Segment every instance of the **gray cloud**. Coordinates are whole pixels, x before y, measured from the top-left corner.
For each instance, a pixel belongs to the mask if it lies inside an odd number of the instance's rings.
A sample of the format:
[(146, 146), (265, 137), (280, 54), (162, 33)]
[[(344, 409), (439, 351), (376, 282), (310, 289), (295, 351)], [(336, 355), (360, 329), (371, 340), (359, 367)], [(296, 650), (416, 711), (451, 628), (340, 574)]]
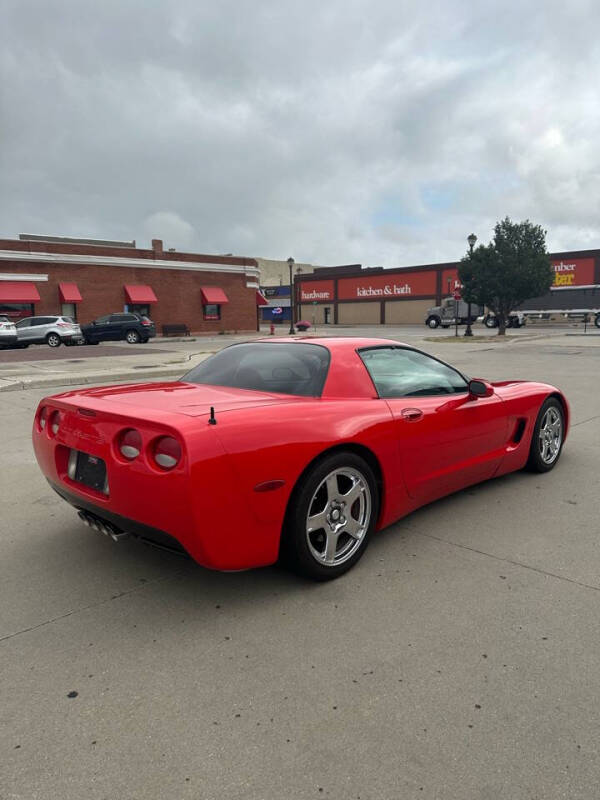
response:
[(4, 13), (5, 44), (0, 55), (2, 73), (0, 170), (2, 235), (26, 231), (144, 240), (163, 236), (165, 245), (208, 252), (229, 252), (320, 263), (406, 264), (460, 258), (471, 230), (487, 241), (495, 220), (508, 214), (517, 219), (528, 217), (548, 228), (551, 249), (590, 247), (599, 244), (600, 107), (596, 84), (600, 63), (597, 35), (600, 10), (594, 2), (477, 2), (378, 2), (331, 0), (327, 2), (154, 0), (54, 0), (12, 0)]

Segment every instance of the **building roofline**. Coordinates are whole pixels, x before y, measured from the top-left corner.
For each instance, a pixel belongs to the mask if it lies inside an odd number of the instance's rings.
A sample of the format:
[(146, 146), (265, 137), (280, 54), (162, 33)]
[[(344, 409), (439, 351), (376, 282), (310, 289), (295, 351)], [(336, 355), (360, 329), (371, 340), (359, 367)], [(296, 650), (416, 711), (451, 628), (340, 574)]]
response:
[(214, 263), (201, 261), (181, 261), (170, 259), (143, 258), (64, 253), (39, 252), (27, 250), (0, 250), (0, 261), (31, 262), (46, 264), (75, 264), (112, 267), (123, 267), (147, 269), (184, 270), (202, 272), (212, 272), (216, 271), (241, 274), (258, 278), (260, 272), (257, 266), (250, 265)]

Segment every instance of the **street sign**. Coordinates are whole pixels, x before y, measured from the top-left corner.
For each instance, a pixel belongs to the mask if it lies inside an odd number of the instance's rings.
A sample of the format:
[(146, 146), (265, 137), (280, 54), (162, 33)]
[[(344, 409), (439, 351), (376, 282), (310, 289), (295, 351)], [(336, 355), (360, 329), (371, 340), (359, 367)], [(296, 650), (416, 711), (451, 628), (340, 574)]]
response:
[(272, 309), (272, 314), (275, 315), (280, 315), (283, 313), (283, 309), (280, 307), (276, 307)]
[(457, 288), (455, 288), (453, 296), (454, 298), (454, 300), (459, 301), (461, 300), (461, 294), (459, 289)]

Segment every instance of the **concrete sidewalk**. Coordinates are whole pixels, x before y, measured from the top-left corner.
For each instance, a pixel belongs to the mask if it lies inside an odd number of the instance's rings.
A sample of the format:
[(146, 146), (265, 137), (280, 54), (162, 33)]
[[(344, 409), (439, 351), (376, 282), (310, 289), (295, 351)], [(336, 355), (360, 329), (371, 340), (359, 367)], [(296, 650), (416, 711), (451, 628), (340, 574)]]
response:
[(136, 355), (127, 355), (119, 354), (119, 348), (115, 347), (115, 355), (85, 359), (72, 358), (60, 360), (44, 360), (2, 364), (0, 368), (0, 392), (37, 388), (86, 384), (128, 380), (135, 382), (153, 377), (178, 378), (220, 347), (207, 348), (203, 343), (198, 343), (198, 350), (193, 352), (179, 352), (172, 350)]

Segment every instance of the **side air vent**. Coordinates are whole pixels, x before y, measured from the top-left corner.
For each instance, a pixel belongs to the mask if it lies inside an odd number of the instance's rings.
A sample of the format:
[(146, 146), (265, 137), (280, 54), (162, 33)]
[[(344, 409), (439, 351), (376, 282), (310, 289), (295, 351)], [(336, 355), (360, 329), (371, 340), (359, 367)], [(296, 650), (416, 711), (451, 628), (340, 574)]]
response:
[(521, 440), (524, 433), (525, 428), (526, 424), (526, 418), (520, 418), (517, 422), (514, 433), (512, 439), (513, 443), (519, 443)]

